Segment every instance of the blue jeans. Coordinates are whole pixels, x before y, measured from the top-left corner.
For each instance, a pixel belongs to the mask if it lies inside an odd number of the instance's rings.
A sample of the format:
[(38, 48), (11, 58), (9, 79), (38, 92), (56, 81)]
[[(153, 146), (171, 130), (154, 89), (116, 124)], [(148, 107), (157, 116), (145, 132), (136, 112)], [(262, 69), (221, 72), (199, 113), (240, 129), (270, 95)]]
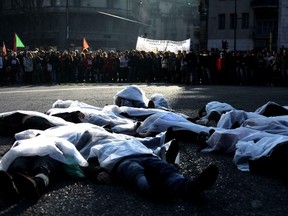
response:
[[(129, 157), (120, 162), (115, 171), (116, 177), (119, 182), (128, 186), (140, 193), (144, 195), (148, 195), (156, 191), (166, 191), (164, 192), (171, 195), (175, 195), (180, 193), (184, 190), (185, 184), (187, 181), (184, 177), (173, 165), (166, 162), (158, 158), (151, 155), (147, 156), (143, 156), (139, 156)], [(147, 172), (150, 172), (149, 178), (147, 178)]]

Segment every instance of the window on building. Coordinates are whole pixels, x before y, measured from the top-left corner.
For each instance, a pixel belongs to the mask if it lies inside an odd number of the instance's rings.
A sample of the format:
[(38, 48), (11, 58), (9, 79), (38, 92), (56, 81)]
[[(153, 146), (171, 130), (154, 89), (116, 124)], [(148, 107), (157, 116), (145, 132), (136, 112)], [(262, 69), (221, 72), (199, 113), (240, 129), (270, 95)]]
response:
[(242, 13), (242, 21), (241, 28), (244, 29), (248, 29), (249, 27), (249, 13)]
[(225, 14), (219, 14), (218, 17), (218, 29), (225, 29)]
[(230, 15), (230, 29), (235, 29), (237, 26), (236, 15), (237, 14), (233, 13), (231, 14)]

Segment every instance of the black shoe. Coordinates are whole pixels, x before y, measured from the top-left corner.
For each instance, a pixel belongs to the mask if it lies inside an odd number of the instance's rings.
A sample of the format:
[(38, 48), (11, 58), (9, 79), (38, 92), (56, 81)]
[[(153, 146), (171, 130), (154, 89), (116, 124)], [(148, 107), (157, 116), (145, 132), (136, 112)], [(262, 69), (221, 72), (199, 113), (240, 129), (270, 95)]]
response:
[(148, 103), (148, 108), (155, 108), (155, 106), (154, 102), (150, 100)]
[(207, 141), (208, 140), (210, 136), (209, 134), (204, 132), (200, 132), (197, 136), (196, 140), (196, 144), (203, 148), (208, 146)]
[(165, 138), (164, 143), (167, 143), (175, 138), (174, 136), (174, 132), (172, 127), (169, 127), (166, 132), (165, 134)]
[(0, 191), (1, 195), (3, 195), (4, 200), (10, 202), (15, 202), (19, 200), (20, 198), (18, 191), (18, 190), (15, 185), (11, 176), (6, 172), (1, 170), (0, 173), (0, 180), (1, 182), (0, 187)]
[(169, 127), (166, 132), (165, 135), (165, 143), (166, 143), (174, 139), (177, 139), (178, 141), (194, 143), (196, 141), (197, 137), (198, 134), (192, 131), (188, 130), (173, 130), (173, 127)]
[(166, 153), (166, 161), (167, 163), (171, 163), (174, 164), (177, 156), (179, 152), (179, 145), (178, 141), (174, 139), (175, 140), (172, 140), (168, 149)]
[(33, 178), (20, 173), (18, 173), (13, 176), (13, 179), (15, 183), (15, 184), (18, 189), (21, 196), (22, 197), (25, 199), (33, 201), (37, 201), (41, 196), (42, 195), (42, 191), (39, 189), (42, 188), (44, 184), (44, 180), (38, 177), (35, 177)]
[(193, 180), (189, 180), (186, 184), (184, 193), (184, 197), (188, 198), (190, 197), (191, 198), (199, 196), (201, 193), (202, 192), (213, 186), (213, 185), (216, 181), (219, 173), (219, 170), (217, 166), (215, 165), (209, 165), (200, 175)]

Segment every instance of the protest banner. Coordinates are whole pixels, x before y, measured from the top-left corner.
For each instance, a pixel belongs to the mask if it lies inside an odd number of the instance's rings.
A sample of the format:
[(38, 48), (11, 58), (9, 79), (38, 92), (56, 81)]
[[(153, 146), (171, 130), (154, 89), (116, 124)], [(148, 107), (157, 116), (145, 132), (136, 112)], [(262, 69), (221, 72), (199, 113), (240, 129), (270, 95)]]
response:
[(140, 51), (153, 52), (168, 51), (176, 53), (179, 51), (184, 51), (189, 52), (190, 50), (190, 46), (191, 40), (189, 39), (181, 41), (163, 40), (156, 40), (140, 37), (138, 37), (136, 46), (136, 50)]

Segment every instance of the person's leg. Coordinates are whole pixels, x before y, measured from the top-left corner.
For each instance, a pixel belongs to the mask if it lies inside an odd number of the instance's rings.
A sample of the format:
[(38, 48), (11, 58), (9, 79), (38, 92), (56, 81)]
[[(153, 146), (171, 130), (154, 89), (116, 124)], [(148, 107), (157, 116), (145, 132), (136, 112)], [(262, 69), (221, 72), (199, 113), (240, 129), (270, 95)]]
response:
[(46, 175), (49, 179), (50, 182), (52, 182), (59, 178), (63, 172), (63, 164), (59, 161), (54, 159), (49, 156), (42, 156), (44, 157), (39, 157), (36, 159), (31, 173), (34, 176), (38, 176), (36, 175), (42, 174)]
[(143, 195), (150, 195), (151, 192), (151, 188), (148, 182), (144, 173), (144, 169), (143, 167), (137, 158), (127, 158), (122, 161), (117, 167), (114, 174), (116, 179), (121, 183), (129, 187), (130, 187), (138, 192)]
[(170, 141), (173, 139), (175, 139), (179, 141), (188, 142), (195, 142), (197, 139), (198, 134), (195, 132), (188, 130), (174, 130), (173, 127), (169, 127), (166, 132), (165, 135), (165, 143), (169, 142)]
[(18, 190), (15, 185), (12, 177), (10, 174), (2, 170), (0, 170), (0, 183), (1, 181), (0, 188), (0, 195), (3, 199), (4, 201), (11, 202), (15, 202), (19, 200), (20, 198)]
[(168, 197), (174, 196), (182, 191), (184, 187), (184, 185), (186, 181), (183, 175), (171, 164), (152, 156), (148, 157), (146, 157), (142, 159), (145, 170), (145, 174), (149, 183), (154, 189), (155, 190), (159, 191), (159, 193), (162, 193), (163, 197), (167, 196)]
[(29, 157), (19, 157), (14, 160), (9, 167), (7, 171), (11, 176), (15, 175), (17, 173), (29, 174), (32, 168), (34, 161), (35, 157), (33, 156)]
[(5, 201), (14, 202), (19, 201), (20, 197), (19, 191), (14, 181), (14, 175), (18, 173), (24, 173), (28, 174), (31, 169), (33, 161), (33, 157), (19, 157), (14, 160), (11, 164), (6, 172), (2, 170), (0, 172), (0, 182), (1, 180), (0, 189), (0, 193), (3, 197)]
[(145, 174), (149, 183), (150, 183), (152, 187), (160, 189), (164, 195), (168, 197), (171, 196), (178, 195), (183, 196), (189, 198), (196, 197), (200, 195), (200, 193), (212, 186), (215, 182), (217, 178), (218, 174), (218, 169), (215, 165), (211, 165), (206, 168), (199, 176), (193, 179), (188, 179), (183, 176), (174, 166), (163, 161), (155, 157), (145, 158), (145, 160), (143, 163), (145, 170)]
[(33, 161), (33, 164), (29, 173), (29, 174), (21, 172), (17, 173), (13, 176), (14, 181), (17, 188), (22, 197), (31, 200), (38, 200), (46, 190), (48, 186), (52, 183), (61, 175), (62, 171), (62, 163), (47, 156), (40, 157), (36, 156)]

